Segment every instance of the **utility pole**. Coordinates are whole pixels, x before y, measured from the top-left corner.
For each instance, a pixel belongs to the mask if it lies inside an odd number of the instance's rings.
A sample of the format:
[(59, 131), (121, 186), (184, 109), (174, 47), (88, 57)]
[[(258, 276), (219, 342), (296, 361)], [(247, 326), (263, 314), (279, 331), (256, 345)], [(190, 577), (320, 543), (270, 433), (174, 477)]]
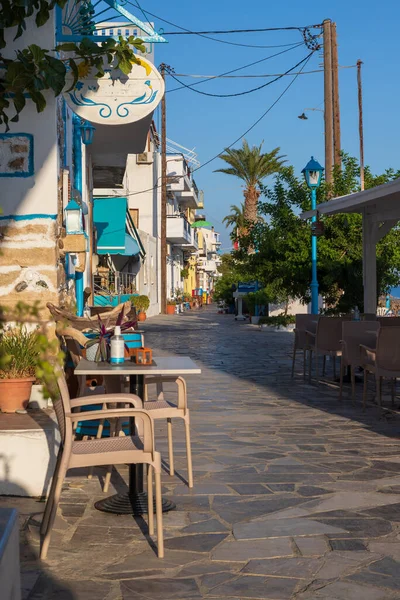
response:
[[(161, 291), (161, 313), (166, 315), (167, 289), (167, 170), (166, 147), (166, 94), (164, 93), (161, 103), (161, 254)], [(163, 63), (160, 66), (161, 75), (165, 84), (165, 75), (167, 66)]]
[(360, 153), (360, 183), (361, 191), (364, 190), (364, 151), (363, 128), (363, 113), (362, 90), (362, 82), (361, 71), (362, 61), (359, 59), (357, 62), (357, 72), (358, 94), (359, 122), (359, 131)]
[(332, 56), (331, 33), (331, 19), (326, 19), (323, 23), (324, 53), (324, 109), (325, 131), (325, 177), (328, 184), (332, 184), (333, 146), (333, 105), (332, 82)]
[(331, 25), (331, 43), (332, 65), (332, 77), (333, 99), (333, 142), (334, 152), (333, 161), (335, 166), (341, 168), (341, 139), (340, 116), (339, 87), (339, 72), (338, 51), (337, 38), (336, 23), (332, 22)]

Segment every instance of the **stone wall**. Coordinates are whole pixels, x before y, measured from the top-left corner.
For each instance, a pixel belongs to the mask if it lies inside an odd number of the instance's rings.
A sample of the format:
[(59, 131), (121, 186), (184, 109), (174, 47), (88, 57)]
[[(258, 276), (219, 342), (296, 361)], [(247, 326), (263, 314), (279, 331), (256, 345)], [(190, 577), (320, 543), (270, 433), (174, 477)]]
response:
[(32, 304), (38, 300), (43, 309), (48, 301), (58, 304), (60, 283), (58, 269), (58, 248), (56, 236), (56, 220), (50, 217), (36, 218), (11, 218), (0, 220), (0, 305), (7, 308), (13, 308), (20, 301)]

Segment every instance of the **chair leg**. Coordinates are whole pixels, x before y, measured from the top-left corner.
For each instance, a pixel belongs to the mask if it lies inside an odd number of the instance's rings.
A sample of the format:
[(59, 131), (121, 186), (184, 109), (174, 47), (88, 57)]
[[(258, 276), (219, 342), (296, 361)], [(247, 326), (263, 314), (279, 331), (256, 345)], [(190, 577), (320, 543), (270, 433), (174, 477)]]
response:
[(376, 392), (378, 404), (381, 409), (382, 406), (382, 379), (380, 376), (376, 376)]
[(155, 472), (156, 504), (156, 510), (157, 532), (158, 558), (164, 558), (164, 547), (162, 515), (162, 508), (161, 485), (161, 472)]
[(364, 377), (363, 396), (363, 410), (366, 410), (367, 394), (367, 384), (368, 372), (366, 368), (364, 368)]
[(172, 422), (171, 418), (168, 418), (167, 421), (168, 443), (169, 458), (170, 472), (170, 476), (174, 476), (174, 463), (173, 448), (172, 427)]
[(295, 342), (293, 348), (292, 365), (291, 378), (295, 377), (294, 376), (295, 365), (296, 353), (296, 345)]
[(305, 381), (306, 377), (306, 367), (307, 351), (305, 348), (303, 351), (303, 378)]
[(316, 379), (316, 384), (318, 387), (319, 383), (319, 371), (318, 356), (318, 352), (316, 349), (315, 353), (315, 357)]
[(48, 522), (52, 507), (55, 489), (62, 457), (62, 451), (60, 450), (58, 454), (55, 468), (50, 488), (45, 508), (43, 515), (41, 524), (40, 529), (40, 534), (44, 535), (48, 525)]
[(333, 362), (333, 373), (334, 381), (336, 381), (336, 356), (334, 355), (332, 356)]
[(153, 471), (153, 467), (149, 464), (147, 474), (147, 482), (148, 504), (148, 526), (150, 535), (154, 535), (154, 514), (153, 501), (154, 503), (153, 496), (153, 479), (152, 475)]
[(53, 527), (57, 512), (59, 501), (61, 494), (62, 487), (66, 473), (66, 468), (61, 466), (54, 492), (54, 496), (46, 530), (44, 533), (43, 541), (42, 542), (40, 552), (40, 557), (43, 561), (46, 559), (51, 537)]
[(395, 401), (395, 396), (396, 382), (396, 378), (393, 378), (391, 382), (391, 397), (392, 407), (394, 407)]
[(322, 376), (325, 377), (326, 365), (326, 355), (324, 355), (323, 358), (323, 365)]
[(186, 449), (187, 455), (188, 477), (188, 487), (193, 489), (193, 474), (192, 459), (191, 446), (190, 429), (190, 425), (189, 416), (187, 415), (185, 422)]
[(345, 367), (343, 359), (341, 359), (340, 366), (340, 377), (339, 396), (339, 401), (341, 402), (343, 398), (343, 371)]
[(310, 350), (309, 353), (309, 363), (308, 372), (309, 370), (308, 377), (309, 383), (311, 383), (312, 359), (312, 350)]
[(351, 366), (350, 368), (351, 380), (351, 388), (352, 398), (352, 402), (355, 403), (355, 370), (354, 366)]
[(108, 465), (107, 467), (107, 471), (104, 479), (103, 492), (106, 493), (108, 492), (111, 479), (112, 471), (113, 467), (112, 465)]

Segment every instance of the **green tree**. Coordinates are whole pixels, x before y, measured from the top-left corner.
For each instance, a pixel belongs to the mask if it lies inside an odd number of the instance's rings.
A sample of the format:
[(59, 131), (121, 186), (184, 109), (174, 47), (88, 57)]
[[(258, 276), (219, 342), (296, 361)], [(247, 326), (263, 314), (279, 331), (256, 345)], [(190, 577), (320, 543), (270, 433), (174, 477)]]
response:
[(224, 154), (219, 156), (229, 167), (218, 169), (216, 171), (237, 177), (243, 181), (245, 185), (244, 195), (245, 199), (244, 208), (244, 212), (245, 220), (250, 223), (255, 223), (257, 219), (258, 207), (258, 200), (261, 192), (260, 185), (265, 178), (270, 175), (279, 172), (284, 162), (283, 156), (279, 156), (279, 147), (267, 153), (262, 153), (262, 144), (250, 148), (246, 140), (243, 140), (242, 148), (236, 149), (226, 149)]
[[(0, 21), (0, 60), (2, 67), (0, 74), (0, 124), (4, 124), (7, 131), (9, 121), (18, 122), (19, 115), (26, 105), (26, 96), (36, 105), (37, 112), (41, 112), (47, 107), (44, 92), (51, 90), (55, 96), (59, 96), (66, 85), (67, 67), (69, 67), (73, 77), (70, 90), (74, 87), (80, 77), (88, 75), (92, 68), (96, 68), (96, 77), (103, 78), (105, 65), (110, 64), (119, 69), (126, 75), (132, 71), (132, 65), (139, 62), (134, 50), (145, 51), (145, 47), (140, 39), (131, 36), (125, 40), (121, 35), (118, 42), (110, 38), (97, 43), (85, 38), (79, 43), (68, 42), (49, 50), (33, 44), (16, 51), (16, 56), (12, 58), (5, 56), (1, 50), (6, 48), (6, 30), (16, 29), (14, 40), (24, 35), (27, 25), (32, 26), (27, 20), (33, 17), (37, 27), (43, 26), (49, 19), (56, 6), (63, 8), (68, 0), (4, 0), (1, 4)], [(88, 34), (95, 28), (92, 19), (95, 9), (88, 3), (77, 2), (80, 14), (85, 21)], [(56, 51), (61, 51), (66, 58), (54, 55)], [(10, 118), (10, 111), (14, 111), (14, 115)]]
[(240, 235), (240, 232), (244, 230), (246, 222), (244, 216), (244, 203), (241, 203), (240, 208), (236, 205), (231, 205), (230, 207), (231, 213), (223, 218), (222, 221), (226, 225), (227, 229), (229, 227), (233, 228), (230, 234), (231, 241), (235, 242)]
[[(300, 218), (300, 213), (310, 208), (310, 195), (304, 181), (295, 176), (293, 167), (285, 167), (275, 177), (273, 186), (263, 188), (264, 202), (260, 202), (260, 211), (267, 219), (263, 222), (258, 222), (249, 234), (249, 239), (241, 247), (251, 243), (258, 251), (252, 255), (243, 250), (235, 254), (243, 269), (247, 269), (247, 280), (255, 279), (273, 286), (278, 299), (296, 297), (306, 302), (310, 299), (309, 289), (311, 269), (311, 226)], [(362, 249), (362, 219), (360, 214), (339, 214), (323, 218), (325, 233), (318, 241), (318, 276), (321, 293), (332, 310), (344, 312), (357, 305), (362, 309), (363, 304)], [(400, 262), (400, 229), (396, 226), (377, 244), (377, 270), (378, 294), (385, 293), (391, 287), (399, 284)], [(335, 172), (335, 182), (332, 190), (335, 196), (348, 194), (359, 190), (359, 168), (357, 160), (343, 153), (343, 168)], [(399, 172), (389, 169), (382, 175), (375, 175), (367, 168), (366, 186), (370, 187), (399, 177)], [(328, 199), (328, 188), (324, 183), (318, 191), (318, 203)]]

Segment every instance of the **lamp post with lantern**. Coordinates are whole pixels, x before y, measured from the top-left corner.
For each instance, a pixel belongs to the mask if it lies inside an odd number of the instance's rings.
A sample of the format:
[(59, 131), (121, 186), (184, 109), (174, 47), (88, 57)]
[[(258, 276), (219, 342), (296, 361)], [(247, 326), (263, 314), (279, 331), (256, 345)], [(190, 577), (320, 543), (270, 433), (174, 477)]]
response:
[[(311, 192), (311, 204), (312, 210), (316, 210), (317, 204), (317, 190), (320, 186), (324, 169), (312, 156), (311, 159), (302, 171), (304, 175), (306, 183)], [(318, 314), (318, 294), (317, 263), (317, 237), (314, 230), (312, 233), (312, 244), (311, 248), (312, 254), (312, 279), (310, 289), (311, 287), (311, 314)], [(316, 223), (317, 219), (316, 214), (312, 218), (312, 223)]]

